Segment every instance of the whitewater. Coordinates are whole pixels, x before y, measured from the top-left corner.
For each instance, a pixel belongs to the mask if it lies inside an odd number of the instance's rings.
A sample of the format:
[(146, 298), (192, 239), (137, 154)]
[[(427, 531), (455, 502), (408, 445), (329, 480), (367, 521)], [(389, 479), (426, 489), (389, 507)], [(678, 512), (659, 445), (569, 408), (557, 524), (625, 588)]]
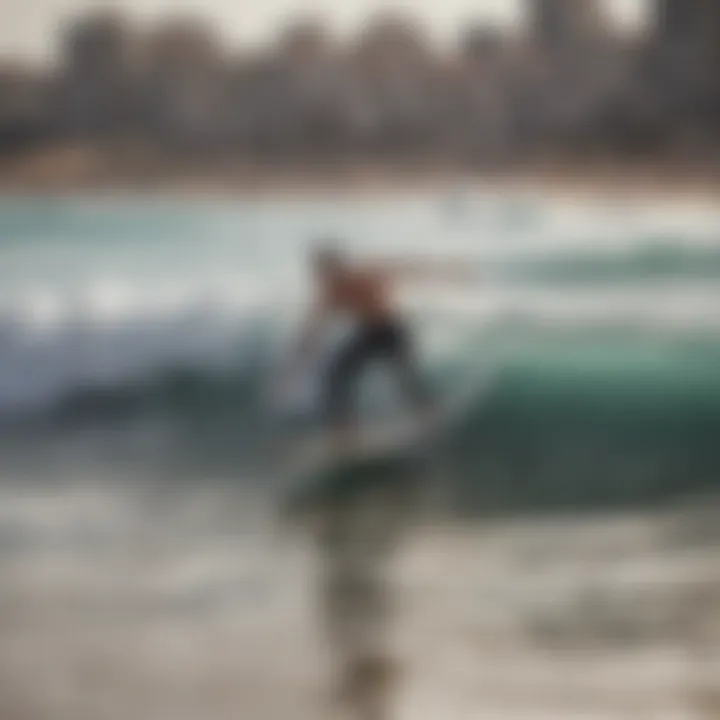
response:
[(241, 368), (266, 350), (272, 354), (308, 301), (306, 250), (318, 236), (335, 235), (356, 255), (400, 255), (461, 258), (477, 266), (479, 281), (471, 288), (424, 287), (404, 298), (407, 311), (422, 326), (429, 364), (437, 354), (484, 353), (483, 337), (563, 337), (581, 347), (585, 339), (602, 333), (611, 340), (634, 334), (638, 344), (715, 340), (718, 323), (717, 302), (720, 289), (720, 213), (710, 207), (614, 201), (558, 202), (525, 192), (510, 197), (468, 192), (450, 206), (442, 195), (403, 196), (399, 198), (221, 201), (116, 198), (8, 198), (0, 201), (0, 414), (48, 410), (80, 389), (116, 387), (146, 381), (178, 368)]

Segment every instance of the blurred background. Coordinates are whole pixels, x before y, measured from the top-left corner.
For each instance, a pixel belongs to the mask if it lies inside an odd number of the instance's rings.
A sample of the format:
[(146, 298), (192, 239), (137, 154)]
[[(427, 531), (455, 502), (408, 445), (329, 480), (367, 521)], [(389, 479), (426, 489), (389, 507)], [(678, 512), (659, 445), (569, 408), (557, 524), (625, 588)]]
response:
[(424, 371), (444, 394), (461, 396), (466, 408), (431, 469), (439, 485), (431, 512), (406, 538), (379, 584), (393, 597), (397, 613), (382, 628), (397, 652), (399, 672), (380, 718), (464, 719), (720, 719), (720, 205), (720, 4), (711, 0), (426, 0), (403, 4), (363, 0), (246, 3), (126, 0), (111, 7), (86, 0), (8, 0), (0, 29), (0, 717), (10, 719), (321, 718), (338, 659), (327, 648), (319, 605), (324, 560), (307, 534), (277, 523), (275, 509), (294, 461), (293, 440), (313, 416), (278, 416), (266, 392), (309, 299), (307, 251), (316, 236), (332, 233), (355, 255), (463, 258), (480, 272), (475, 286), (406, 289), (400, 301), (418, 330)]
[(204, 7), (153, 0), (132, 0), (108, 10), (86, 0), (35, 0), (30, 5), (11, 3), (2, 30), (0, 145), (3, 182), (57, 188), (90, 185), (144, 184), (162, 180), (258, 180), (269, 167), (295, 177), (319, 168), (333, 176), (383, 170), (432, 173), (516, 168), (540, 170), (589, 163), (601, 170), (618, 162), (654, 177), (659, 171), (712, 176), (717, 158), (718, 62), (717, 12), (712, 3), (695, 0), (534, 1), (456, 0), (441, 5), (428, 0), (412, 5), (353, 0), (340, 8), (326, 2), (277, 1), (252, 9), (217, 0)]

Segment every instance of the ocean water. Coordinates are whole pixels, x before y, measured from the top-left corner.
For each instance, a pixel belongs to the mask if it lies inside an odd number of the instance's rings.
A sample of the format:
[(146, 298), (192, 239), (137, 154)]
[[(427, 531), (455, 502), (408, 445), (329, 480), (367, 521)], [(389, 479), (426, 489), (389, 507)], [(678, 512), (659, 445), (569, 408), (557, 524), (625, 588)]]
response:
[[(349, 198), (210, 200), (116, 196), (0, 198), (0, 717), (45, 720), (248, 718), (267, 720), (340, 718), (331, 699), (342, 658), (327, 640), (326, 565), (343, 575), (344, 563), (300, 529), (277, 523), (276, 502), (295, 441), (314, 421), (312, 402), (279, 411), (270, 400), (273, 380), (310, 295), (305, 255), (316, 235), (337, 234), (353, 254), (460, 259), (476, 272), (463, 284), (408, 286), (398, 298), (416, 328), (423, 368), (442, 396), (462, 399), (463, 408), (436, 459), (447, 513), (427, 518), (394, 554), (382, 546), (374, 563), (388, 573), (374, 590), (391, 596), (397, 613), (379, 628), (394, 648), (399, 670), (380, 717), (434, 720), (493, 718), (535, 720), (716, 720), (720, 715), (719, 451), (720, 411), (720, 211), (702, 203), (548, 197), (528, 190)], [(360, 409), (368, 424), (398, 405), (381, 372), (362, 385)], [(398, 532), (392, 507), (384, 525), (369, 526), (372, 542)], [(299, 396), (314, 397), (311, 376)]]
[[(309, 300), (306, 252), (316, 237), (331, 234), (359, 257), (388, 255), (460, 260), (478, 273), (462, 284), (426, 284), (401, 290), (399, 300), (416, 327), (424, 369), (442, 394), (465, 394), (466, 415), (452, 442), (452, 482), (462, 509), (639, 503), (716, 488), (720, 466), (715, 440), (720, 421), (720, 211), (698, 202), (557, 199), (526, 191), (514, 193), (469, 192), (453, 198), (431, 193), (392, 197), (225, 200), (219, 201), (111, 196), (78, 198), (17, 197), (0, 200), (0, 417), (10, 446), (30, 445), (32, 459), (39, 459), (35, 433), (44, 433), (40, 450), (81, 442), (88, 452), (118, 437), (125, 461), (148, 453), (171, 457), (191, 447), (206, 459), (258, 470), (265, 456), (277, 456), (277, 436), (293, 424), (270, 409), (269, 390), (289, 339)], [(297, 426), (313, 422), (313, 406), (306, 403)], [(389, 394), (380, 376), (375, 397)], [(360, 398), (374, 396), (371, 380)]]

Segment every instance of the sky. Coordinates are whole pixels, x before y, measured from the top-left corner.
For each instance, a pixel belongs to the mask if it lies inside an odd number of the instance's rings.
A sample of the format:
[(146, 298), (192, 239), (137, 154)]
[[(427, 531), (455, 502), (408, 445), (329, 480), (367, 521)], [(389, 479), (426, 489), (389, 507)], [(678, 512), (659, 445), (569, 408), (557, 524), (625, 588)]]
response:
[[(349, 34), (371, 15), (379, 11), (398, 10), (408, 12), (421, 19), (438, 42), (450, 42), (461, 25), (471, 20), (486, 20), (494, 23), (511, 24), (521, 17), (523, 0), (354, 0), (123, 0), (110, 4), (105, 0), (0, 0), (0, 59), (15, 58), (41, 62), (52, 58), (56, 51), (57, 29), (69, 18), (89, 9), (118, 8), (139, 22), (153, 21), (171, 13), (189, 13), (208, 18), (216, 24), (224, 40), (231, 44), (261, 45), (271, 39), (275, 30), (293, 17), (309, 15), (320, 18), (339, 34)], [(606, 0), (620, 21), (633, 24), (640, 18), (648, 0)]]

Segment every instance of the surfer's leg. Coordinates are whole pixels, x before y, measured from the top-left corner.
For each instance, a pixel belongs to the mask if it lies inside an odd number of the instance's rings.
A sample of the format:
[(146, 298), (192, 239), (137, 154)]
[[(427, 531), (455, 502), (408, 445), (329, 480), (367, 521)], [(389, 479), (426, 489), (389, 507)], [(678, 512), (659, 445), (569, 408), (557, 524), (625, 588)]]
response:
[(356, 440), (357, 430), (357, 422), (354, 406), (354, 393), (360, 372), (373, 353), (373, 344), (370, 337), (365, 332), (358, 332), (342, 347), (329, 367), (325, 381), (325, 409), (330, 428), (331, 440), (335, 448), (342, 449), (349, 446)]
[(410, 335), (409, 328), (399, 323), (392, 327), (387, 339), (386, 353), (394, 371), (401, 390), (407, 401), (416, 411), (429, 420), (435, 417), (436, 407), (434, 396), (422, 375), (419, 364)]

